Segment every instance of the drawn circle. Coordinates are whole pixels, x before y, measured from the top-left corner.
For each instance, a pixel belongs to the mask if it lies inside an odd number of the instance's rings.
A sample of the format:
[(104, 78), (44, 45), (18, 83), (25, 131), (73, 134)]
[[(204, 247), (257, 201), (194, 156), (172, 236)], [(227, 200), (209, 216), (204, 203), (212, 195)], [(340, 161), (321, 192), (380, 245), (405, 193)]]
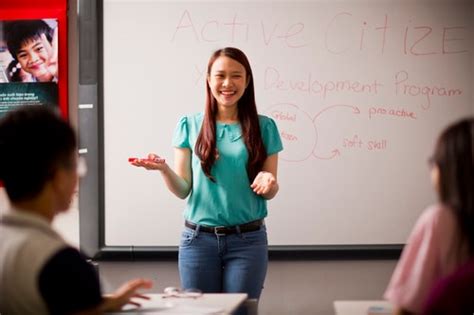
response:
[(289, 103), (279, 103), (270, 106), (264, 111), (266, 115), (274, 119), (278, 127), (283, 144), (284, 149), (279, 155), (280, 159), (290, 162), (297, 162), (306, 160), (311, 157), (312, 153), (316, 146), (317, 142), (317, 129), (310, 116), (304, 111), (300, 109), (297, 105)]

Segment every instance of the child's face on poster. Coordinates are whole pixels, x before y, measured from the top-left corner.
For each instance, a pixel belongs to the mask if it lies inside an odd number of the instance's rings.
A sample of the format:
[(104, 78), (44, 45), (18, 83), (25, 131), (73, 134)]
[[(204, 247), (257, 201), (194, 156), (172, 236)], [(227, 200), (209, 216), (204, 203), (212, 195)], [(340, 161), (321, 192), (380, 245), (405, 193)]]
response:
[(52, 75), (48, 70), (49, 56), (48, 52), (43, 42), (40, 38), (34, 38), (23, 43), (20, 49), (17, 53), (17, 59), (21, 66), (23, 70), (29, 73), (40, 81), (47, 81), (51, 80)]

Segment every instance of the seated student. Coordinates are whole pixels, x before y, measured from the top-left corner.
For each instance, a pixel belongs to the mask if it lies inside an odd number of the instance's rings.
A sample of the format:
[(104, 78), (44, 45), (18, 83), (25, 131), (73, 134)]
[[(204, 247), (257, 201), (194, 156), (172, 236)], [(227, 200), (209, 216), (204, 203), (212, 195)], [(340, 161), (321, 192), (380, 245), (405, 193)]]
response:
[(395, 306), (395, 313), (400, 314), (420, 313), (430, 290), (436, 281), (452, 272), (465, 262), (474, 257), (474, 124), (474, 118), (468, 118), (449, 126), (440, 136), (437, 141), (433, 157), (430, 161), (431, 167), (431, 178), (438, 196), (439, 202), (425, 210), (418, 220), (409, 238), (400, 258), (384, 296)]
[(424, 315), (439, 315), (474, 314), (474, 301), (473, 297), (474, 291), (474, 259), (462, 266), (453, 273), (437, 282), (431, 291), (422, 313)]
[(42, 20), (20, 20), (16, 21), (4, 21), (4, 28), (5, 38), (8, 49), (13, 58), (21, 64), (21, 69), (30, 74), (33, 82), (46, 82), (57, 81), (58, 67), (58, 48), (57, 29), (52, 29), (47, 23)]
[(78, 178), (77, 169), (78, 161), (75, 134), (71, 127), (47, 106), (23, 106), (19, 109), (8, 113), (0, 121), (0, 179), (3, 183), (11, 204), (11, 209), (0, 217), (0, 314), (100, 314), (106, 311), (114, 311), (129, 303), (137, 305), (136, 301), (131, 303), (131, 297), (146, 298), (136, 292), (137, 288), (151, 288), (151, 281), (140, 279), (129, 281), (114, 293), (109, 296), (102, 296), (98, 277), (92, 265), (88, 263), (80, 252), (66, 243), (60, 235), (52, 229), (51, 224), (56, 215), (66, 211), (69, 207), (76, 188)]

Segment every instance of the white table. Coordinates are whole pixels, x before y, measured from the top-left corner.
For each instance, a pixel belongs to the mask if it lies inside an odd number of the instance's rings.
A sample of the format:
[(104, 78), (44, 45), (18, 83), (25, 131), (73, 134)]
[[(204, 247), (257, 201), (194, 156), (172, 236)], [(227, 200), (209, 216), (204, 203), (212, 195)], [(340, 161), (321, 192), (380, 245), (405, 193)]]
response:
[(335, 314), (338, 315), (385, 315), (392, 314), (392, 306), (389, 302), (382, 300), (355, 300), (351, 301), (334, 301)]
[(140, 309), (129, 307), (129, 308), (120, 312), (108, 313), (109, 314), (135, 314), (139, 315), (146, 314), (154, 314), (163, 315), (168, 314), (181, 315), (190, 314), (197, 315), (212, 314), (216, 315), (231, 314), (247, 299), (247, 294), (243, 293), (218, 293), (214, 294), (208, 293), (196, 298), (182, 297), (169, 297), (163, 298), (164, 294), (145, 294), (151, 298), (150, 300), (136, 300), (142, 305)]

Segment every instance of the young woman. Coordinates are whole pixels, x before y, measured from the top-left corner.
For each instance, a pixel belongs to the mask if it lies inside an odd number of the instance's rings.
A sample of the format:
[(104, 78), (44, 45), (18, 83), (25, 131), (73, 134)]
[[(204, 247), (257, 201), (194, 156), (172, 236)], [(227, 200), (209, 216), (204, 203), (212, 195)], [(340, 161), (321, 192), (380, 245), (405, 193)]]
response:
[(439, 203), (425, 210), (418, 220), (408, 240), (384, 296), (395, 305), (395, 313), (400, 314), (420, 313), (424, 302), (431, 288), (436, 281), (452, 272), (474, 256), (474, 118), (469, 118), (458, 122), (450, 126), (440, 135), (435, 148), (433, 157), (430, 161), (432, 181), (439, 198)]
[(179, 267), (182, 286), (186, 288), (197, 288), (205, 292), (245, 292), (252, 298), (259, 298), (266, 274), (268, 257), (266, 228), (264, 222), (267, 212), (266, 200), (273, 198), (278, 192), (277, 172), (278, 152), (282, 150), (282, 144), (276, 125), (272, 119), (257, 114), (254, 92), (253, 77), (249, 61), (243, 52), (235, 48), (228, 47), (216, 51), (210, 58), (207, 69), (206, 102), (205, 112), (184, 117), (179, 121), (174, 135), (175, 157), (174, 171), (170, 169), (165, 160), (154, 154), (150, 154), (147, 159), (132, 161), (133, 165), (152, 170), (159, 170), (169, 190), (181, 199), (189, 196), (185, 213), (185, 225), (179, 249)]
[(17, 110), (10, 112), (0, 120), (0, 179), (3, 183), (11, 204), (11, 209), (0, 216), (0, 314), (64, 314), (91, 315), (120, 310), (124, 304), (133, 304), (137, 305), (137, 301), (130, 301), (132, 297), (146, 298), (135, 291), (141, 288), (149, 288), (152, 282), (141, 279), (129, 281), (114, 293), (107, 296), (102, 295), (98, 277), (93, 267), (78, 250), (67, 244), (64, 240), (52, 227), (52, 222), (57, 215), (68, 210), (77, 185), (78, 175), (77, 147), (73, 129), (55, 113), (45, 106), (23, 106)]

